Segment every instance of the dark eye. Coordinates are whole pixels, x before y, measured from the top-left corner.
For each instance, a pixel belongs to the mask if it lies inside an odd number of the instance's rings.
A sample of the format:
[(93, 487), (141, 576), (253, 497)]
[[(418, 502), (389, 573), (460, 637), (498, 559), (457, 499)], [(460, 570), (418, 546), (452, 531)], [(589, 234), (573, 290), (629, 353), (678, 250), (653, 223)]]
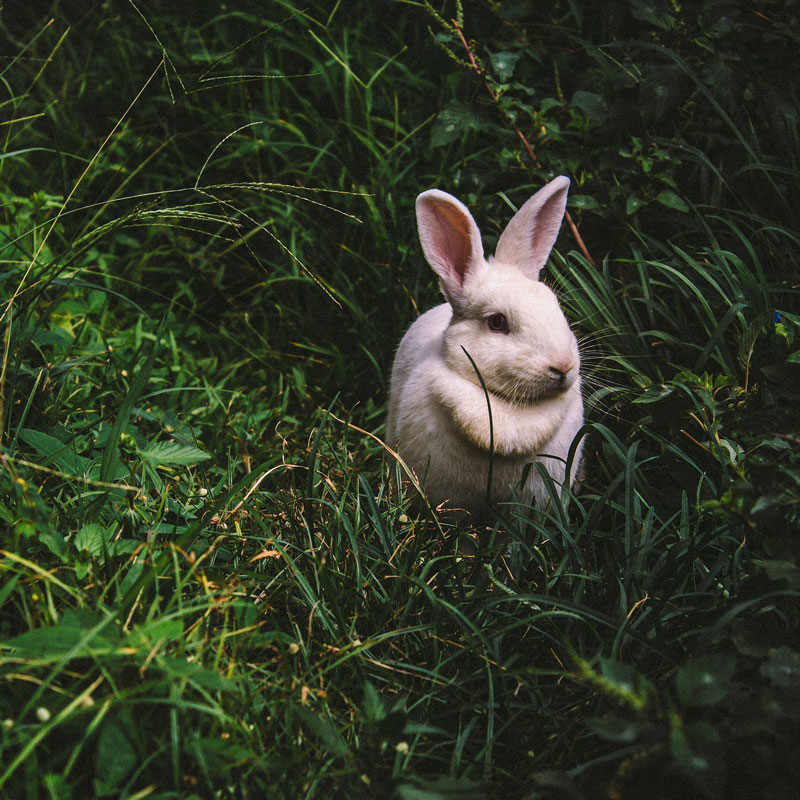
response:
[(497, 333), (509, 334), (508, 321), (504, 314), (498, 312), (490, 315), (487, 319), (487, 324), (490, 331)]

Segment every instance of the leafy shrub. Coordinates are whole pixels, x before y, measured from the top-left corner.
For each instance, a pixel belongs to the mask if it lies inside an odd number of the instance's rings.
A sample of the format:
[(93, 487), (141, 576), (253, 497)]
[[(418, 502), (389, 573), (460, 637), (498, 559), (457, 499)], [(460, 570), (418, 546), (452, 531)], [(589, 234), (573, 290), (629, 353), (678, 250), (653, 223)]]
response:
[[(485, 3), (239, 3), (55, 4), (39, 19), (37, 7), (4, 12), (4, 109), (0, 233), (3, 352), (0, 380), (0, 672), (9, 691), (0, 692), (0, 791), (11, 797), (259, 796), (604, 798), (791, 796), (798, 778), (791, 747), (798, 735), (798, 349), (797, 88), (785, 77), (797, 42), (797, 4), (765, 2), (756, 11), (735, 2)], [(399, 336), (417, 311), (435, 301), (437, 289), (413, 242), (413, 199), (420, 190), (440, 184), (472, 205), (490, 241), (518, 203), (556, 173), (571, 176), (570, 215), (548, 273), (582, 339), (588, 407), (586, 476), (578, 493), (554, 494), (547, 508), (500, 507), (495, 528), (477, 531), (428, 512), (415, 516), (389, 490), (380, 437), (389, 364)]]

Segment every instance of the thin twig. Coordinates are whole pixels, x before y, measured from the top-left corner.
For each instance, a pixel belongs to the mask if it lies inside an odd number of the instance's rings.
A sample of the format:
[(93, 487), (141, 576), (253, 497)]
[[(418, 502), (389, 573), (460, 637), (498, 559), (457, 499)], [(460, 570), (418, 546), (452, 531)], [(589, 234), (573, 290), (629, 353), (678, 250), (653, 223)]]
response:
[(5, 410), (6, 390), (6, 377), (12, 331), (13, 306), (10, 302), (7, 311), (6, 325), (3, 350), (2, 365), (0, 368), (0, 448), (2, 447), (2, 443), (4, 428)]
[[(451, 21), (465, 49), (472, 68), (478, 77), (482, 79), (485, 88), (492, 99), (496, 104), (499, 98), (481, 69), (457, 21), (453, 19)], [(589, 252), (570, 213), (566, 210), (565, 217), (578, 247), (583, 255), (593, 267), (596, 263)], [(526, 152), (531, 160), (538, 169), (542, 169), (542, 165), (527, 137), (515, 123), (509, 122), (512, 129), (521, 141)]]

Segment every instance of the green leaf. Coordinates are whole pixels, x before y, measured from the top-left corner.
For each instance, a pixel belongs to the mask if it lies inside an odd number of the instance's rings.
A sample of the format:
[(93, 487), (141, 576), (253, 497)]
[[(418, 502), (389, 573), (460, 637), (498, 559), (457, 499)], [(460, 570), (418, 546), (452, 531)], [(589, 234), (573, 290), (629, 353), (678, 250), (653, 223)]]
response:
[(659, 7), (660, 4), (653, 4), (644, 0), (631, 0), (631, 11), (633, 18), (653, 25), (660, 28), (667, 30), (674, 28), (676, 23), (674, 18)]
[(552, 108), (559, 108), (563, 107), (564, 103), (558, 99), (549, 97), (544, 97), (539, 105), (540, 112), (545, 113)]
[(43, 544), (55, 555), (63, 562), (67, 561), (68, 551), (67, 543), (63, 536), (57, 531), (46, 532), (38, 536), (39, 542)]
[(710, 707), (718, 704), (727, 694), (729, 683), (734, 673), (736, 666), (735, 656), (728, 654), (711, 654), (695, 658), (680, 668), (676, 677), (676, 686), (679, 698), (683, 706)]
[(51, 800), (70, 800), (73, 796), (72, 789), (63, 775), (56, 773), (47, 773), (42, 780), (43, 784), (47, 791), (47, 797)]
[(341, 735), (330, 722), (319, 717), (303, 706), (292, 706), (292, 713), (299, 718), (305, 728), (318, 740), (320, 744), (332, 754), (341, 757), (347, 757), (351, 755), (349, 747)]
[[(239, 686), (237, 682), (211, 669), (206, 668), (196, 661), (190, 661), (185, 658), (167, 657), (160, 660), (160, 666), (168, 680), (172, 682), (178, 681), (194, 684), (215, 692), (230, 692), (238, 690)], [(149, 651), (158, 639), (151, 642), (145, 643), (144, 649)]]
[(785, 581), (793, 586), (800, 584), (800, 570), (795, 562), (791, 561), (774, 559), (765, 559), (762, 564), (769, 579), (776, 581)]
[(601, 737), (609, 741), (631, 744), (647, 729), (647, 725), (639, 721), (610, 716), (610, 717), (595, 718), (588, 720), (588, 727)]
[(634, 213), (645, 204), (642, 200), (635, 195), (632, 194), (628, 196), (626, 204), (626, 214), (630, 215)]
[(469, 130), (478, 130), (484, 127), (482, 120), (468, 107), (456, 100), (451, 100), (439, 113), (432, 128), (431, 137), (431, 145), (435, 147), (446, 145), (458, 140)]
[(164, 641), (177, 641), (183, 637), (184, 629), (183, 621), (180, 619), (166, 619), (156, 618), (137, 628), (135, 632), (130, 635), (135, 636), (139, 635), (146, 646), (150, 646), (156, 643)]
[(659, 401), (671, 395), (675, 389), (671, 386), (660, 384), (655, 384), (646, 388), (643, 393), (633, 399), (632, 403), (641, 404), (647, 404)]
[(37, 628), (26, 632), (5, 641), (4, 646), (13, 649), (16, 655), (34, 658), (39, 657), (59, 657), (76, 647), (85, 633), (82, 629), (73, 627), (56, 626)]
[[(149, 379), (160, 346), (160, 342), (168, 315), (166, 312), (162, 317), (155, 335), (154, 342), (146, 359), (136, 372), (135, 376), (123, 400), (107, 438), (100, 468), (100, 480), (104, 482), (110, 481), (115, 473), (118, 460), (117, 447), (128, 424), (133, 406), (136, 401), (143, 391)], [(101, 505), (99, 500), (94, 502), (97, 511)]]
[(465, 778), (444, 776), (429, 780), (416, 778), (415, 783), (407, 782), (400, 784), (397, 788), (397, 793), (401, 800), (482, 800), (487, 797), (486, 787)]
[(90, 613), (72, 610), (65, 612), (58, 625), (33, 629), (6, 641), (5, 646), (14, 648), (15, 654), (33, 658), (60, 658), (81, 645), (84, 645), (76, 652), (82, 652), (84, 648), (107, 648), (115, 645), (116, 631), (108, 625), (92, 634), (93, 629), (102, 624), (104, 618)]
[(108, 543), (113, 533), (107, 528), (99, 523), (93, 522), (84, 524), (74, 537), (72, 541), (75, 548), (80, 552), (85, 552), (93, 557), (97, 558), (102, 556), (104, 549), (108, 551)]
[(784, 646), (771, 651), (768, 660), (762, 664), (759, 670), (762, 675), (778, 687), (795, 691), (800, 690), (800, 654), (788, 647)]
[(599, 661), (601, 672), (604, 677), (624, 692), (631, 692), (636, 688), (637, 678), (635, 670), (628, 665), (606, 658), (601, 658)]
[(707, 722), (696, 722), (681, 728), (674, 728), (671, 733), (671, 748), (674, 759), (685, 775), (709, 797), (721, 797), (721, 791), (725, 781), (726, 767), (723, 749), (719, 732)]
[(138, 455), (152, 464), (161, 466), (192, 465), (211, 458), (211, 455), (200, 449), (191, 445), (182, 444), (175, 442), (155, 442), (140, 450)]
[(512, 76), (517, 63), (520, 57), (520, 53), (515, 53), (503, 51), (491, 55), (490, 58), (492, 66), (501, 82), (507, 82)]
[(19, 438), (32, 447), (60, 470), (69, 474), (80, 475), (88, 474), (92, 465), (92, 461), (74, 452), (74, 445), (66, 444), (55, 437), (37, 430), (25, 428), (19, 431)]
[(568, 205), (573, 208), (584, 210), (590, 210), (597, 209), (601, 207), (597, 200), (593, 197), (589, 195), (572, 195), (569, 199)]
[[(217, 737), (197, 737), (189, 740), (186, 745), (188, 751), (203, 768), (205, 774), (215, 776), (225, 776), (240, 765), (250, 761), (255, 761), (259, 758), (254, 752), (230, 739), (221, 739)], [(197, 797), (197, 795), (191, 795), (188, 797)]]
[(605, 99), (600, 95), (595, 93), (580, 90), (574, 93), (571, 100), (571, 104), (581, 110), (587, 118), (596, 122), (600, 122), (604, 120), (608, 113), (608, 105)]
[(660, 203), (666, 206), (674, 209), (682, 213), (689, 213), (689, 208), (685, 201), (678, 195), (674, 192), (666, 190), (660, 193), (656, 196), (655, 200)]
[(386, 710), (383, 702), (375, 686), (371, 682), (367, 681), (364, 687), (364, 698), (362, 708), (362, 713), (367, 724), (374, 725), (382, 721), (386, 714)]
[(96, 760), (98, 775), (101, 782), (103, 792), (108, 793), (119, 787), (128, 776), (138, 763), (138, 758), (131, 740), (131, 730), (133, 726), (131, 721), (115, 716), (104, 720), (97, 743), (97, 755)]

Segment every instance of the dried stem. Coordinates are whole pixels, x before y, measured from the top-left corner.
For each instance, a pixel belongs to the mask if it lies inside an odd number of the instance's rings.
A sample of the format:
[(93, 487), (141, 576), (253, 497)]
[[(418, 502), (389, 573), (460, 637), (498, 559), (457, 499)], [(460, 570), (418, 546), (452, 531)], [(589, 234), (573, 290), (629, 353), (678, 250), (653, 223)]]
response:
[[(454, 27), (457, 32), (466, 52), (473, 70), (482, 81), (488, 93), (494, 102), (498, 102), (498, 97), (479, 65), (457, 21), (451, 20)], [(565, 217), (577, 245), (588, 262), (594, 266), (596, 263), (590, 254), (570, 213), (566, 211)], [(510, 122), (511, 128), (521, 141), (524, 148), (530, 159), (538, 169), (542, 169), (542, 165), (527, 137), (515, 123)]]

